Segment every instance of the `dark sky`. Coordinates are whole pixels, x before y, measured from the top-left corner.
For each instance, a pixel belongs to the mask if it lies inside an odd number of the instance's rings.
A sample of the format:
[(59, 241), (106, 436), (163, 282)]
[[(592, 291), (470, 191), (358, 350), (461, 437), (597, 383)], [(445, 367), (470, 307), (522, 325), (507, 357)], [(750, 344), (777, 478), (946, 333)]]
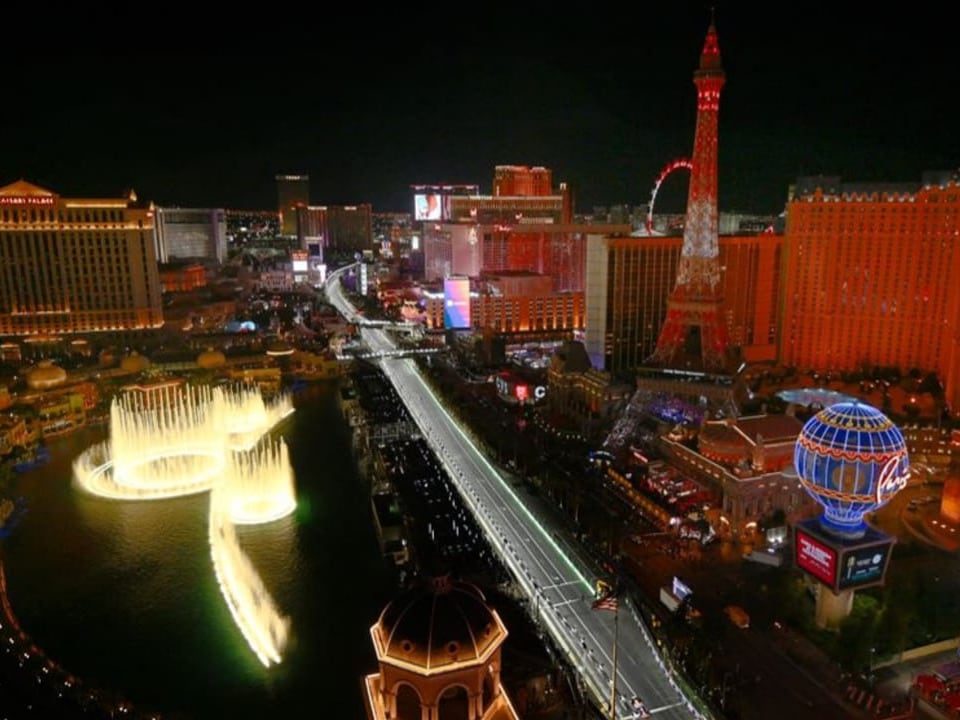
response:
[[(308, 173), (315, 204), (372, 203), (375, 211), (409, 210), (411, 183), (476, 183), (489, 194), (495, 164), (544, 165), (573, 189), (578, 211), (600, 204), (647, 202), (658, 171), (672, 158), (689, 156), (693, 143), (696, 98), (692, 78), (710, 16), (709, 4), (673, 2), (628, 11), (593, 3), (501, 10), (496, 5), (436, 3), (381, 10), (368, 5), (351, 12), (287, 4), (260, 4), (248, 15), (239, 5), (212, 18), (175, 5), (130, 6), (121, 17), (109, 11), (57, 20), (24, 14), (21, 22), (5, 21), (4, 69), (0, 75), (0, 185), (23, 177), (67, 196), (112, 196), (127, 186), (160, 205), (276, 208), (275, 173)], [(782, 210), (788, 184), (801, 174), (841, 175), (846, 181), (919, 181), (922, 170), (960, 168), (960, 95), (953, 21), (924, 4), (921, 19), (860, 2), (856, 18), (825, 4), (717, 3), (716, 22), (727, 80), (721, 99), (719, 145), (720, 209), (768, 213)], [(657, 209), (681, 211), (687, 182), (679, 172), (664, 184)]]

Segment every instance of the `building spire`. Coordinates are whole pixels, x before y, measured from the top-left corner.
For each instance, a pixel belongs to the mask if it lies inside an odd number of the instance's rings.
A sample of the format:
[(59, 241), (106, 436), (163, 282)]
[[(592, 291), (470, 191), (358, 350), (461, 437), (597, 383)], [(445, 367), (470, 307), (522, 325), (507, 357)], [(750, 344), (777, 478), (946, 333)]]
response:
[(700, 71), (711, 71), (722, 70), (720, 52), (718, 38), (714, 18), (714, 11), (711, 7), (711, 17), (700, 59)]

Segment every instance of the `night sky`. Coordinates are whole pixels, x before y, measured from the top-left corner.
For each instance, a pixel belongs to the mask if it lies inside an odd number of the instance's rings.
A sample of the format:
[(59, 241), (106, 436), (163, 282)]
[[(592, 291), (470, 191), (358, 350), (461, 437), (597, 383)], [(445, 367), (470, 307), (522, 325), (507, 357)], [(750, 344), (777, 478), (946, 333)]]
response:
[[(126, 187), (161, 205), (276, 209), (275, 173), (308, 173), (314, 204), (372, 203), (374, 211), (410, 210), (411, 183), (473, 183), (489, 194), (495, 164), (545, 165), (572, 188), (578, 212), (597, 205), (646, 203), (659, 170), (672, 158), (690, 156), (697, 100), (692, 79), (710, 16), (709, 4), (674, 2), (625, 12), (601, 4), (547, 5), (541, 10), (499, 10), (494, 6), (433, 3), (381, 11), (369, 6), (353, 14), (284, 4), (260, 4), (254, 17), (238, 9), (219, 18), (191, 15), (189, 7), (136, 5), (126, 16), (86, 15), (53, 22), (24, 14), (23, 22), (6, 22), (5, 68), (0, 75), (0, 185), (22, 177), (66, 196), (115, 196)], [(922, 20), (859, 3), (864, 17), (841, 16), (824, 4), (740, 3), (716, 6), (716, 24), (727, 81), (721, 97), (719, 147), (720, 210), (769, 213), (782, 211), (788, 185), (802, 174), (840, 175), (845, 181), (919, 181), (923, 170), (960, 168), (960, 107), (953, 21), (922, 5)], [(665, 212), (682, 211), (687, 179), (680, 172), (665, 182), (657, 207)], [(113, 30), (115, 22), (130, 24), (124, 33)]]

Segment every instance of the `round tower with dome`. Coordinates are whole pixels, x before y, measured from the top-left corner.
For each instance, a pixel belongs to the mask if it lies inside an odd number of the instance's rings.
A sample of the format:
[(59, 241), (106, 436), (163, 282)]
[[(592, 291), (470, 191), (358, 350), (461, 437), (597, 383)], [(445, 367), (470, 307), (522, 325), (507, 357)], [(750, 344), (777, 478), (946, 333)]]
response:
[(473, 584), (442, 577), (406, 592), (387, 605), (370, 631), (380, 671), (365, 677), (367, 716), (379, 720), (445, 720), (455, 718), (467, 720), (515, 720), (519, 717), (501, 684), (501, 647), (508, 633), (498, 614), (487, 602), (481, 590)]

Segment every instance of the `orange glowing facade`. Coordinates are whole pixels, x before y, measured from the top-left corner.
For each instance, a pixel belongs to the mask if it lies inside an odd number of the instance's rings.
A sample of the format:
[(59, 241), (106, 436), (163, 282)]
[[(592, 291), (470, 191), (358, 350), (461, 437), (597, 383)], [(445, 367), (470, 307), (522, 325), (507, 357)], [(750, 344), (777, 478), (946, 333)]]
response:
[(545, 196), (553, 194), (552, 177), (552, 170), (538, 166), (534, 167), (511, 165), (501, 165), (495, 167), (493, 186), (493, 196)]
[(162, 326), (161, 291), (154, 240), (154, 208), (138, 204), (133, 193), (121, 198), (97, 199), (68, 199), (22, 180), (0, 188), (0, 336), (52, 336), (64, 334), (157, 329)]
[[(575, 330), (583, 330), (586, 313), (583, 293), (553, 293), (522, 295), (500, 295), (484, 292), (471, 297), (471, 326), (475, 329), (487, 329), (499, 334), (545, 333), (570, 336)], [(430, 329), (440, 330), (444, 328), (444, 297), (427, 297), (425, 316), (425, 324)]]
[(206, 286), (206, 270), (202, 265), (196, 264), (174, 263), (165, 263), (160, 266), (159, 272), (161, 284), (164, 292), (186, 292)]
[(956, 173), (926, 173), (920, 186), (897, 184), (842, 184), (838, 178), (800, 178), (787, 205), (787, 222), (784, 243), (782, 328), (780, 362), (805, 369), (852, 371), (878, 366), (937, 372), (944, 386), (949, 407), (960, 408), (960, 284), (956, 280), (960, 271), (960, 187)]
[(627, 234), (630, 230), (629, 225), (594, 225), (540, 222), (520, 225), (506, 224), (479, 225), (459, 223), (429, 224), (424, 227), (424, 278), (430, 281), (453, 275), (477, 276), (481, 273), (528, 272), (539, 273), (552, 278), (554, 292), (582, 292), (584, 287), (587, 238), (588, 234)]
[[(615, 373), (639, 367), (654, 352), (668, 309), (670, 296), (675, 286), (684, 239), (676, 236), (611, 237), (589, 236), (585, 288), (588, 311), (585, 344), (593, 366)], [(777, 346), (777, 315), (780, 287), (779, 267), (781, 260), (783, 236), (765, 233), (753, 235), (725, 235), (718, 238), (719, 292), (723, 293), (722, 319), (725, 334), (731, 346), (737, 346), (747, 361), (775, 361)]]

